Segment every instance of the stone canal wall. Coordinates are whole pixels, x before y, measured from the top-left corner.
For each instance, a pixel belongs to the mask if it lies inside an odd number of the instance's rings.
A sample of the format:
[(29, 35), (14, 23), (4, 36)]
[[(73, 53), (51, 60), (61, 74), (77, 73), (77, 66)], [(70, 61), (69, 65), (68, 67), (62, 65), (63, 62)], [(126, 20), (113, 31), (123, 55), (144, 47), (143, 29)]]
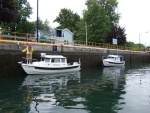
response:
[[(32, 43), (32, 45), (34, 48), (33, 58), (36, 59), (40, 60), (40, 53), (55, 54), (60, 54), (65, 56), (68, 58), (68, 62), (78, 61), (80, 57), (81, 64), (81, 68), (94, 68), (96, 67), (101, 68), (102, 64), (102, 56), (104, 56), (108, 54), (109, 53), (115, 54), (117, 53), (123, 55), (126, 62), (126, 65), (131, 65), (129, 66), (136, 65), (143, 63), (142, 64), (150, 62), (150, 54), (149, 52), (145, 53), (145, 52), (134, 51), (124, 50), (120, 50), (104, 48), (91, 47), (79, 46), (58, 45), (53, 44), (37, 43)], [(25, 56), (25, 53), (23, 53), (20, 51), (26, 47), (28, 43), (26, 42), (7, 41), (7, 42), (1, 40), (0, 43), (0, 69), (0, 73), (4, 73), (9, 71), (10, 74), (13, 73), (14, 69), (17, 69), (16, 73), (21, 72), (22, 69), (20, 67), (17, 63), (18, 61), (22, 61), (23, 59), (21, 58)]]

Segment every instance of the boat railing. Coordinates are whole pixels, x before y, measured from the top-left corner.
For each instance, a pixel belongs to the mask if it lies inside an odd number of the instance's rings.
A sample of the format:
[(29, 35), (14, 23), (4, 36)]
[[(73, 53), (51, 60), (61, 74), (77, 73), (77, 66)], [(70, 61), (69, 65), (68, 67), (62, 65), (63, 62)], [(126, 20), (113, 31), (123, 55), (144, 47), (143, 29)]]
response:
[(71, 65), (71, 63), (66, 63), (69, 65)]
[[(32, 61), (39, 61), (36, 59), (29, 59)], [(25, 62), (27, 59), (26, 57), (22, 57), (23, 60), (24, 58)], [(27, 63), (28, 62), (26, 62), (26, 63)]]
[(107, 57), (105, 56), (103, 56), (102, 59), (107, 59)]

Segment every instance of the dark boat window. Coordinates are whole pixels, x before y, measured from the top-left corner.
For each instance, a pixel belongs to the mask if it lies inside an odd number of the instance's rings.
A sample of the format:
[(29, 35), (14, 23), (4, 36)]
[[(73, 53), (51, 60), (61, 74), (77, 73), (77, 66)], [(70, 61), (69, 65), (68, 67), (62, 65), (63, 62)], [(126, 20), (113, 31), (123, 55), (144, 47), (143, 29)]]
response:
[(108, 57), (108, 59), (114, 59), (114, 57)]
[(40, 61), (44, 61), (44, 58), (42, 56)]
[(65, 63), (65, 58), (62, 58), (61, 61), (63, 63)]
[(52, 58), (51, 61), (51, 63), (60, 63), (60, 59), (58, 58)]
[(50, 62), (50, 59), (49, 58), (45, 58), (45, 62)]

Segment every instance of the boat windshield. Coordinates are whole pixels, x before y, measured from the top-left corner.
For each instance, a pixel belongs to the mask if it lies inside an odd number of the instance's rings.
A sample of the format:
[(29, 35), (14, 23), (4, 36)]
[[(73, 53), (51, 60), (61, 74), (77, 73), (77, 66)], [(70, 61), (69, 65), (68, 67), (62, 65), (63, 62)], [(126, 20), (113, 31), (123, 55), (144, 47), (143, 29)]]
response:
[(61, 62), (64, 63), (66, 62), (66, 59), (65, 58), (61, 58)]
[(64, 58), (51, 58), (51, 63), (65, 63), (66, 61), (66, 59)]
[(108, 59), (114, 59), (114, 57), (108, 57)]
[(50, 62), (50, 58), (45, 58), (45, 62)]
[(42, 56), (40, 61), (44, 61), (46, 59), (44, 58)]
[(51, 63), (59, 63), (60, 62), (60, 58), (52, 58), (51, 61)]

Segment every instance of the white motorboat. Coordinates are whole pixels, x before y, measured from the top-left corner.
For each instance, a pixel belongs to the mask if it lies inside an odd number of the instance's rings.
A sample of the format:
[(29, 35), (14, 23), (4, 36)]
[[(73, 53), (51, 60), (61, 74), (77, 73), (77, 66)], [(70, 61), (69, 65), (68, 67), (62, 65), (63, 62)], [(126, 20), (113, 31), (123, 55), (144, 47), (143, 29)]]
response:
[(124, 66), (125, 64), (125, 62), (123, 58), (125, 58), (121, 55), (108, 55), (107, 57), (103, 56), (102, 58), (103, 66)]
[(27, 65), (27, 63), (19, 62), (17, 63), (21, 64), (22, 67), (27, 74), (48, 74), (59, 73), (70, 72), (79, 71), (80, 69), (80, 60), (79, 58), (79, 62), (73, 62), (73, 64), (67, 63), (67, 58), (61, 55), (46, 55), (46, 53), (41, 53), (41, 60), (39, 61), (33, 61), (32, 63), (28, 63)]

